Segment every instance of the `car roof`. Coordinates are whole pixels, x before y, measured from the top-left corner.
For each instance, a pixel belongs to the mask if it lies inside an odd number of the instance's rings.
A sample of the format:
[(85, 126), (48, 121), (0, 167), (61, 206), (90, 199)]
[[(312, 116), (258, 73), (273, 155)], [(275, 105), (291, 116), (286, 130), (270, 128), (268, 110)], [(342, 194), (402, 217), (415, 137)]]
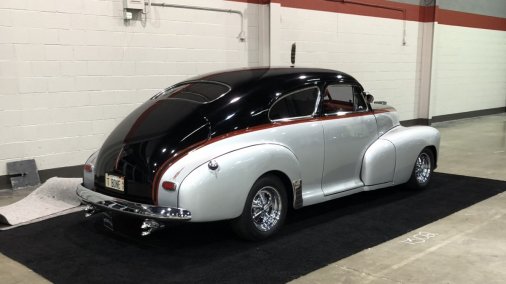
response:
[(302, 76), (309, 77), (332, 77), (340, 75), (343, 81), (349, 82), (358, 83), (353, 77), (343, 72), (334, 70), (318, 68), (286, 67), (258, 67), (256, 68), (247, 68), (231, 70), (206, 74), (201, 76), (192, 78), (188, 81), (200, 80), (221, 82), (230, 86), (233, 90), (252, 83), (258, 84), (275, 80), (279, 83)]
[(203, 105), (203, 109), (198, 110), (213, 124), (213, 136), (223, 134), (238, 129), (269, 123), (268, 110), (276, 100), (283, 98), (282, 94), (287, 94), (294, 91), (309, 87), (316, 87), (320, 88), (329, 84), (351, 84), (361, 86), (353, 77), (343, 72), (328, 69), (312, 68), (268, 67), (253, 68), (230, 70), (208, 74), (192, 78), (179, 84), (202, 82), (215, 82), (228, 85), (231, 90), (217, 99)]

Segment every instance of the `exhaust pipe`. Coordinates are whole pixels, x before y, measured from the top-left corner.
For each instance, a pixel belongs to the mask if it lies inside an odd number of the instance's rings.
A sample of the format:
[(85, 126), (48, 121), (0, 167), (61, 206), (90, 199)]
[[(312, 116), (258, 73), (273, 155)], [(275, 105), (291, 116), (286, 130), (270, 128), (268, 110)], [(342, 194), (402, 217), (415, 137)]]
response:
[(141, 227), (141, 235), (143, 236), (147, 236), (154, 232), (155, 231), (159, 230), (165, 227), (165, 225), (155, 220), (151, 219), (145, 219), (142, 224)]
[[(143, 236), (147, 236), (156, 231), (164, 228), (165, 226), (164, 224), (157, 221), (153, 219), (144, 219), (144, 220), (141, 226), (141, 235)], [(85, 217), (89, 217), (96, 214), (102, 212), (98, 208), (90, 204), (87, 204), (84, 210), (85, 214)], [(112, 230), (112, 221), (111, 217), (107, 215), (104, 219), (104, 226)]]
[(85, 217), (89, 217), (99, 212), (100, 212), (97, 208), (89, 204), (87, 205), (86, 206), (84, 210), (85, 212)]

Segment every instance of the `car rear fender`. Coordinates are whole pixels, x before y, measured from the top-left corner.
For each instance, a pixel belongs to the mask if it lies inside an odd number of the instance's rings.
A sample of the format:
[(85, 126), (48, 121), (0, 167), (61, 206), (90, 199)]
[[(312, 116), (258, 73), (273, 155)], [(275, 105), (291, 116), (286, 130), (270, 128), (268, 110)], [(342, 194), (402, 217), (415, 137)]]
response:
[(394, 145), (396, 154), (395, 171), (393, 180), (394, 184), (401, 184), (407, 182), (410, 177), (417, 157), (422, 150), (427, 147), (434, 147), (436, 152), (434, 156), (436, 158), (439, 150), (440, 138), (440, 134), (438, 130), (432, 127), (426, 126), (419, 126), (405, 127), (399, 126), (392, 129), (380, 138), (389, 141)]
[(217, 166), (215, 170), (206, 162), (197, 167), (185, 177), (179, 187), (178, 205), (192, 212), (192, 222), (199, 222), (232, 219), (240, 216), (248, 194), (256, 180), (263, 175), (272, 171), (281, 172), (290, 180), (292, 187), (285, 190), (300, 190), (301, 171), (299, 161), (289, 149), (282, 145), (270, 144), (260, 144), (238, 149), (213, 158)]

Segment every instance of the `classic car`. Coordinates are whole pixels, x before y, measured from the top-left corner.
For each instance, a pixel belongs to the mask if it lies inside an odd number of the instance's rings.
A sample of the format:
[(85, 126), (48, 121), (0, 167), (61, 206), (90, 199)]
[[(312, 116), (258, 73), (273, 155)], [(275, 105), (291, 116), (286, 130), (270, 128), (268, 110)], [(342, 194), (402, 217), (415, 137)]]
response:
[(395, 108), (386, 105), (373, 103), (373, 96), (365, 92), (361, 84), (348, 74), (332, 70), (308, 68), (251, 68), (214, 73), (193, 78), (170, 87), (155, 95), (131, 113), (112, 131), (99, 150), (88, 159), (84, 167), (83, 184), (77, 187), (77, 194), (86, 206), (87, 217), (100, 211), (141, 218), (141, 233), (147, 235), (173, 221), (202, 222), (230, 220), (235, 231), (244, 239), (257, 240), (267, 238), (279, 230), (285, 219), (288, 210), (297, 209), (352, 194), (402, 184), (411, 188), (420, 189), (427, 187), (437, 161), (440, 136), (436, 129), (426, 126), (401, 127)]

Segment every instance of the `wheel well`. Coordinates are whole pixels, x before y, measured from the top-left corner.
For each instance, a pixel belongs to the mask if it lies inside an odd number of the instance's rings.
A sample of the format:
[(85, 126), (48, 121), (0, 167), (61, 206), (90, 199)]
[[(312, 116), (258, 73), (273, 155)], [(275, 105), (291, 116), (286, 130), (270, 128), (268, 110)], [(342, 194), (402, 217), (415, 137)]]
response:
[(293, 209), (294, 200), (293, 191), (293, 186), (290, 179), (289, 178), (286, 174), (280, 171), (275, 170), (273, 171), (269, 171), (262, 175), (262, 176), (269, 175), (273, 175), (279, 178), (282, 182), (285, 187), (285, 189), (287, 196), (288, 201), (290, 205), (288, 208)]
[(428, 149), (433, 153), (435, 165), (434, 166), (435, 169), (437, 167), (437, 163), (438, 159), (437, 158), (437, 154), (438, 154), (435, 146), (431, 145), (432, 146), (427, 146), (426, 149)]

